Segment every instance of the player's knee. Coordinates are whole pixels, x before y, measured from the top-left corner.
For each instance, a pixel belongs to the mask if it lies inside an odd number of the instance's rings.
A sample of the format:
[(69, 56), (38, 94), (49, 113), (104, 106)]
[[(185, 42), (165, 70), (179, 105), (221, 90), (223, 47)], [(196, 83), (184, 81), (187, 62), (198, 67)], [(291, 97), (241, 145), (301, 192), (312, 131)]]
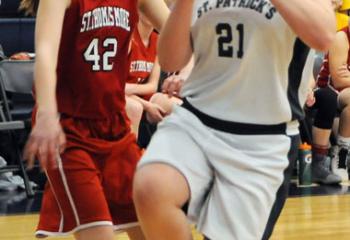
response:
[(156, 104), (162, 103), (164, 98), (164, 94), (158, 92), (154, 94), (153, 94), (149, 101)]
[(348, 118), (350, 118), (350, 105), (346, 105), (346, 107), (345, 105), (341, 112), (341, 114)]
[(141, 103), (137, 101), (133, 100), (128, 100), (126, 105), (126, 109), (128, 117), (130, 118), (132, 122), (137, 122), (141, 119), (143, 111), (143, 107)]
[(138, 117), (142, 115), (143, 109), (143, 107), (141, 103), (136, 101), (135, 101), (132, 106), (132, 113), (136, 116)]
[(160, 194), (162, 186), (161, 182), (161, 177), (159, 176), (159, 172), (152, 168), (152, 166), (144, 166), (136, 172), (134, 179), (133, 190), (133, 196), (135, 204), (138, 209), (151, 209), (155, 207), (155, 203), (159, 201), (162, 195)]

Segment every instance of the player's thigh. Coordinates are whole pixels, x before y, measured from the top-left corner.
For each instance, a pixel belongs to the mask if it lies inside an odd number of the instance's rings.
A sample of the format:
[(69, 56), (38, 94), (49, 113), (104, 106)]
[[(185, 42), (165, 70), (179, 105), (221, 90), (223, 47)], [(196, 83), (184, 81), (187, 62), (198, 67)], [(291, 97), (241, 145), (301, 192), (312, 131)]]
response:
[(93, 227), (78, 231), (74, 235), (76, 239), (77, 240), (102, 240), (100, 239), (107, 240), (113, 240), (114, 238), (114, 234), (113, 227), (111, 226), (96, 226), (98, 227)]
[[(188, 184), (186, 179), (183, 174), (175, 168), (170, 165), (162, 163), (151, 163), (139, 168), (135, 176), (134, 183), (134, 197), (137, 204), (140, 205), (154, 202), (152, 203), (162, 202), (166, 204), (172, 204), (181, 207), (187, 202), (190, 196), (190, 192)], [(151, 200), (152, 202), (148, 201)]]
[[(94, 164), (91, 155), (82, 149), (73, 148), (66, 151), (58, 158), (58, 167), (54, 169), (49, 169), (46, 171), (50, 186), (55, 196), (63, 215), (65, 225), (69, 228), (80, 226), (86, 224), (91, 224), (105, 222), (110, 222), (111, 220), (107, 204), (101, 184), (100, 175)], [(43, 204), (43, 208), (50, 209), (50, 203)]]
[[(291, 154), (295, 155), (297, 149), (298, 137), (293, 138), (283, 135), (238, 135), (220, 134), (222, 139), (225, 139), (226, 144), (216, 143), (217, 149), (210, 149), (211, 162), (215, 170), (215, 176), (212, 188), (209, 194), (208, 200), (202, 210), (198, 224), (198, 228), (207, 236), (212, 239), (216, 239), (221, 236), (224, 239), (261, 239), (280, 188), (288, 181), (288, 176), (283, 173), (293, 164), (289, 159)], [(284, 201), (286, 194), (277, 199)]]
[[(147, 150), (139, 163), (135, 184), (142, 184), (141, 180), (147, 180), (156, 186), (154, 191), (160, 191), (156, 187), (160, 186), (163, 188), (167, 188), (165, 193), (170, 197), (176, 199), (175, 203), (182, 206), (189, 199), (189, 205), (188, 214), (192, 215), (196, 218), (201, 207), (210, 188), (213, 175), (212, 171), (204, 152), (192, 137), (180, 127), (167, 123), (160, 125), (156, 133), (153, 137)], [(147, 184), (143, 183), (146, 187)]]

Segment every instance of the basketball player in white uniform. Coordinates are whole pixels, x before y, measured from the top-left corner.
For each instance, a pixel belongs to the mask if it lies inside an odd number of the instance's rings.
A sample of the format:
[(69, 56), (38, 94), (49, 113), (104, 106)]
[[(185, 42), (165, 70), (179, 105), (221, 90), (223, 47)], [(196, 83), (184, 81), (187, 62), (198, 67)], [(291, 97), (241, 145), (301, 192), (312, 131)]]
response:
[[(174, 108), (174, 112), (161, 123), (139, 165), (134, 182), (134, 194), (139, 220), (147, 238), (151, 240), (187, 240), (192, 238), (186, 217), (193, 222), (206, 237), (213, 240), (235, 240), (268, 239), (286, 198), (292, 163), (296, 157), (299, 140), (297, 120), (303, 117), (302, 107), (305, 101), (313, 63), (313, 53), (308, 46), (321, 50), (328, 48), (335, 35), (335, 20), (330, 0), (177, 0), (159, 41), (159, 60), (164, 71), (175, 71), (184, 67), (193, 52), (195, 59), (195, 67), (182, 89), (183, 105)], [(186, 205), (186, 211), (181, 210)]]

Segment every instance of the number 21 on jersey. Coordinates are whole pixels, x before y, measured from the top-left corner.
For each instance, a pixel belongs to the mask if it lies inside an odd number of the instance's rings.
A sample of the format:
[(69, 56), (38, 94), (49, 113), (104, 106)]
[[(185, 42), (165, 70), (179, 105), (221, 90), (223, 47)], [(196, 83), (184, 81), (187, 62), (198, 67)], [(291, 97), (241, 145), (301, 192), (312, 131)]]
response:
[(227, 23), (220, 23), (216, 25), (216, 33), (218, 36), (218, 56), (221, 57), (235, 57), (234, 46), (234, 45), (238, 45), (238, 48), (236, 56), (240, 59), (243, 58), (244, 54), (244, 25), (242, 24), (238, 24), (235, 29), (238, 33), (238, 41), (234, 39), (233, 38), (233, 30), (231, 25)]
[[(113, 61), (112, 64), (110, 58), (114, 58), (116, 56), (117, 52), (118, 43), (116, 38), (107, 38), (103, 40), (97, 39), (99, 38), (94, 38), (90, 43), (86, 49), (84, 53), (84, 57), (85, 61), (90, 62), (92, 65), (92, 70), (95, 71), (111, 71), (113, 68)], [(99, 44), (102, 44), (103, 49), (106, 49), (103, 53), (99, 52)]]

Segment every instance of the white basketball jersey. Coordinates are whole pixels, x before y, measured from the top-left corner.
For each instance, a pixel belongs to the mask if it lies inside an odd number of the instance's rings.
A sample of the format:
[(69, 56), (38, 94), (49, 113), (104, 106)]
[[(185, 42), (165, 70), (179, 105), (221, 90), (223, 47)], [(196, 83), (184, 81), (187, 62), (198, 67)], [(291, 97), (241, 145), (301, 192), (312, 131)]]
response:
[(313, 60), (313, 55), (308, 47), (299, 40), (269, 0), (196, 0), (194, 4), (191, 31), (195, 61), (195, 66), (189, 78), (185, 83), (181, 94), (195, 107), (207, 114), (220, 119), (236, 122), (258, 124), (277, 124), (301, 118), (303, 114), (302, 107), (306, 98), (308, 82), (312, 74)]

